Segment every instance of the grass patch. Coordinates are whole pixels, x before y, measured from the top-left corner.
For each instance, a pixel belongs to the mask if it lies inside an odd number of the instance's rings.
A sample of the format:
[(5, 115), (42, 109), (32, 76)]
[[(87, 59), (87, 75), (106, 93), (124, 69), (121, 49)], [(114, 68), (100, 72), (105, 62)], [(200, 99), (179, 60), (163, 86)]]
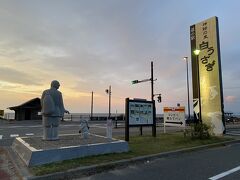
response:
[(231, 138), (221, 137), (211, 137), (208, 139), (201, 140), (199, 139), (192, 140), (189, 136), (184, 138), (183, 133), (172, 133), (170, 134), (163, 134), (159, 135), (155, 138), (149, 135), (143, 136), (138, 136), (130, 137), (129, 148), (130, 146), (130, 151), (126, 153), (111, 154), (94, 156), (82, 158), (79, 158), (71, 160), (66, 160), (61, 162), (48, 164), (34, 167), (30, 170), (36, 175), (42, 175), (61, 171), (65, 171), (69, 169), (86, 166), (91, 165), (100, 164), (119, 160), (132, 158), (134, 157), (153, 154), (186, 148), (209, 144), (231, 140)]

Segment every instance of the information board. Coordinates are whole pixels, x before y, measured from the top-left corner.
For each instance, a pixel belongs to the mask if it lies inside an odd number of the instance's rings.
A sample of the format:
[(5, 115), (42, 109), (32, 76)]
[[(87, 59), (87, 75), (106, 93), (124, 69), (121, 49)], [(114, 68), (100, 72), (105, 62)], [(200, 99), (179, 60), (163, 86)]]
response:
[(129, 141), (129, 128), (132, 127), (139, 127), (140, 129), (140, 133), (142, 136), (142, 127), (147, 126), (151, 126), (152, 128), (152, 136), (155, 137), (156, 137), (156, 118), (155, 101), (148, 101), (144, 99), (132, 99), (126, 98), (125, 101), (125, 141)]
[(170, 126), (185, 127), (185, 107), (164, 107), (164, 126)]
[(129, 101), (129, 125), (152, 125), (153, 123), (153, 103), (148, 101), (145, 102)]

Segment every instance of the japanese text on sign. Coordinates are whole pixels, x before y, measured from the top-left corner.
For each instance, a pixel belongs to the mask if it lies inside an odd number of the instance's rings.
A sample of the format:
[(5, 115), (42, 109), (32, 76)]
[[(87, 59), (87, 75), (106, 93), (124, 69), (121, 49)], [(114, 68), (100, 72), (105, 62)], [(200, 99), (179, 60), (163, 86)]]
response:
[(153, 124), (153, 107), (152, 103), (148, 103), (134, 102), (130, 102), (129, 105), (129, 123), (130, 125), (145, 124)]
[(172, 126), (179, 126), (184, 127), (185, 125), (185, 108), (183, 107), (164, 107), (164, 124), (166, 124)]
[(214, 49), (211, 45), (211, 47), (209, 47), (208, 34), (208, 26), (207, 22), (203, 22), (202, 25), (202, 31), (203, 39), (201, 43), (199, 45), (200, 50), (203, 51), (207, 51), (207, 55), (205, 55), (205, 56), (201, 58), (201, 63), (206, 66), (205, 67), (207, 71), (212, 71), (214, 66), (216, 62), (215, 60), (211, 59), (211, 55), (214, 53)]

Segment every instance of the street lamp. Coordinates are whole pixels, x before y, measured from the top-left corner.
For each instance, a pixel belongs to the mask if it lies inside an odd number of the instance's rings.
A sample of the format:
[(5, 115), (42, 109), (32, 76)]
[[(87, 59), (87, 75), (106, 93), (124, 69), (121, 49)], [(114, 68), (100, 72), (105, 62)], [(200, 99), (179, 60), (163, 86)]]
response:
[(185, 62), (186, 61), (187, 75), (187, 88), (188, 102), (188, 120), (190, 120), (190, 106), (189, 93), (189, 82), (188, 69), (188, 57), (184, 57)]
[(108, 87), (110, 88), (105, 90), (105, 91), (109, 96), (109, 112), (108, 119), (110, 119), (111, 115), (111, 85)]
[(195, 48), (194, 53), (197, 57), (198, 56), (200, 52), (200, 50), (196, 49)]

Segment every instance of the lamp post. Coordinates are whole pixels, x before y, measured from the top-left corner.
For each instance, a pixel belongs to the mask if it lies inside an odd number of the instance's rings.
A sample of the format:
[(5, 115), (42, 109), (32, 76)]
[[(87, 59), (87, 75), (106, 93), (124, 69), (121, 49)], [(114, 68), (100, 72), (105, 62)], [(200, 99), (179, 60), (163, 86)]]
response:
[(187, 76), (187, 88), (188, 102), (188, 120), (190, 120), (190, 106), (189, 93), (189, 82), (188, 69), (188, 57), (184, 57), (184, 59), (186, 62)]
[(111, 85), (108, 87), (110, 88), (105, 90), (105, 91), (109, 96), (109, 112), (108, 119), (110, 119), (111, 115)]
[(198, 83), (197, 82), (198, 90), (198, 101), (199, 111), (198, 122), (202, 123), (200, 122), (202, 122), (201, 113), (201, 100), (200, 85), (200, 79), (199, 64), (199, 58), (198, 60), (199, 56), (200, 50), (196, 49), (195, 51), (194, 49), (194, 53), (196, 56), (197, 71), (197, 75)]

